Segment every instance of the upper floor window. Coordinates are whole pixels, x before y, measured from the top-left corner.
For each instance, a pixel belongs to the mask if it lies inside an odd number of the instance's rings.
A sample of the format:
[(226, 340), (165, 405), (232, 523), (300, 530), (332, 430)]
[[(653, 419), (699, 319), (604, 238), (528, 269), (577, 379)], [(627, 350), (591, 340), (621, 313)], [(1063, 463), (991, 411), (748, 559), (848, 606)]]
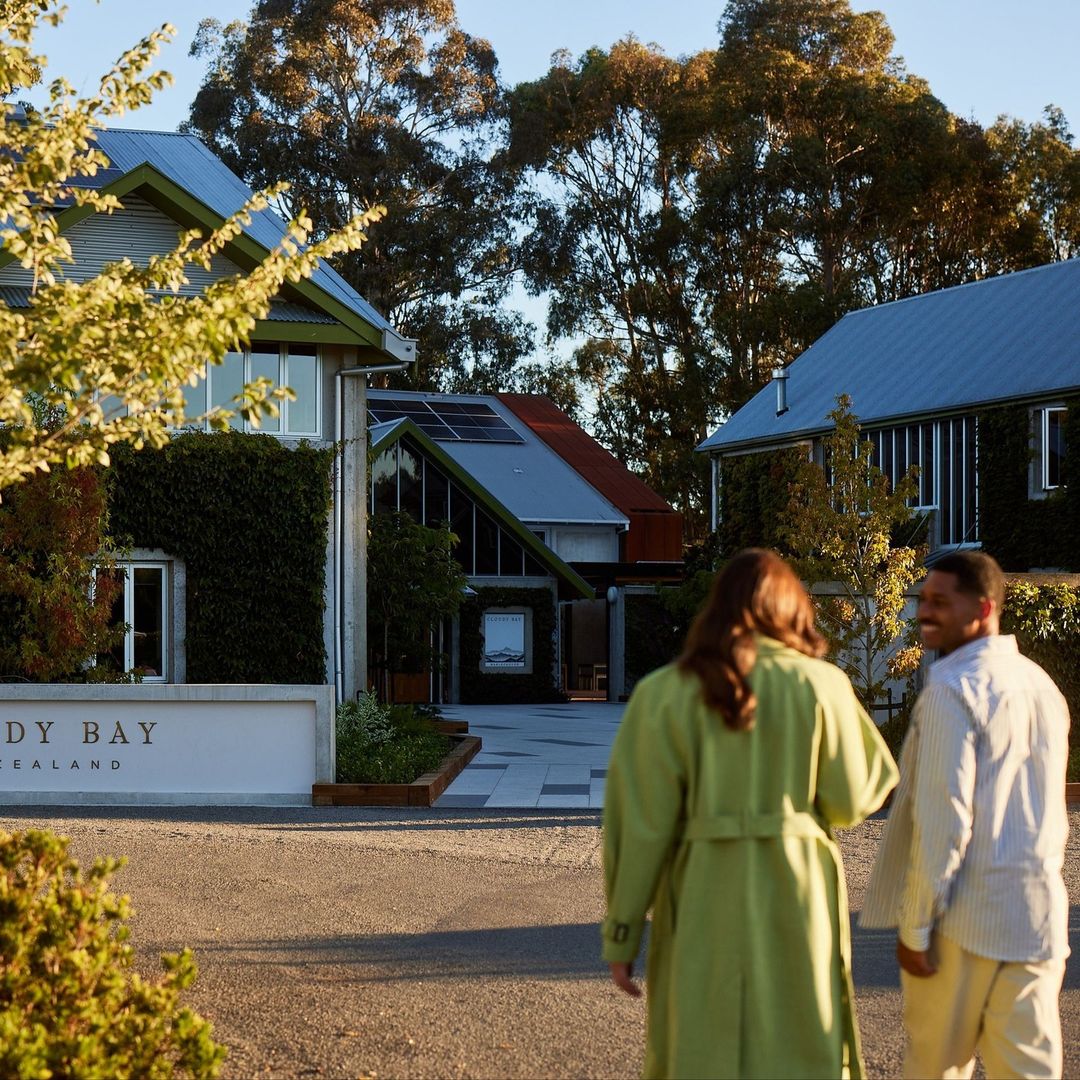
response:
[(1065, 441), (1065, 427), (1066, 409), (1056, 407), (1043, 410), (1042, 415), (1041, 457), (1042, 465), (1042, 486), (1044, 490), (1051, 490), (1062, 486), (1064, 461), (1066, 448)]
[(194, 387), (185, 388), (186, 414), (197, 417), (210, 408), (219, 407), (230, 408), (233, 398), (242, 391), (244, 385), (264, 376), (277, 386), (288, 386), (295, 392), (296, 400), (279, 402), (279, 417), (262, 416), (258, 429), (237, 414), (229, 422), (234, 429), (295, 437), (319, 437), (321, 429), (320, 385), (320, 367), (316, 346), (294, 343), (280, 344), (254, 342), (246, 353), (227, 353), (222, 364), (209, 366), (206, 377)]

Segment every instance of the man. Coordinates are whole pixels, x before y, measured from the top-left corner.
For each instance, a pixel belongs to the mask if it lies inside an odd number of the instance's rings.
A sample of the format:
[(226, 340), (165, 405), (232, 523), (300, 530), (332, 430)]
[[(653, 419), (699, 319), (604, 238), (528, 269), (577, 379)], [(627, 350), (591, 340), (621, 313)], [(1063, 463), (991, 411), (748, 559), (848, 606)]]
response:
[(905, 1077), (971, 1077), (977, 1047), (989, 1077), (1061, 1077), (1062, 1051), (1058, 998), (1067, 954), (1068, 900), (1061, 873), (1068, 826), (1064, 790), (1069, 718), (1066, 702), (1043, 670), (1019, 654), (1014, 637), (998, 635), (1005, 581), (997, 562), (978, 551), (947, 554), (928, 574), (921, 591), (917, 614), (924, 647), (940, 652), (915, 707), (901, 762), (901, 778), (865, 902), (860, 924), (867, 927), (897, 927), (907, 1042)]

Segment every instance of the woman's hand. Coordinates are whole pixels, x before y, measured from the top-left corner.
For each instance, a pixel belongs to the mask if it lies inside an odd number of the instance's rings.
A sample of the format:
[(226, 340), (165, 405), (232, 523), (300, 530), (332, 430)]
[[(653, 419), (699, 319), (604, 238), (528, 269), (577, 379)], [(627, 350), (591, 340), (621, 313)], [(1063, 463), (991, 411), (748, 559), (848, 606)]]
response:
[(642, 992), (639, 986), (632, 978), (632, 962), (610, 962), (609, 966), (612, 980), (618, 988), (633, 998), (641, 997)]

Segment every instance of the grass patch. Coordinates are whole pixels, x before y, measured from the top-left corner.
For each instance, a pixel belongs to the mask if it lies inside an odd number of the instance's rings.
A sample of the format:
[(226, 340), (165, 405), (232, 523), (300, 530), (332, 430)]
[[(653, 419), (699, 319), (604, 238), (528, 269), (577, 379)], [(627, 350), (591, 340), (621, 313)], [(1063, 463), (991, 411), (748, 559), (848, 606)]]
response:
[(438, 712), (406, 705), (382, 705), (372, 693), (362, 695), (357, 702), (347, 702), (338, 707), (336, 721), (337, 758), (336, 777), (338, 783), (411, 783), (422, 775), (435, 769), (449, 752), (452, 744), (449, 737), (435, 730), (433, 721)]

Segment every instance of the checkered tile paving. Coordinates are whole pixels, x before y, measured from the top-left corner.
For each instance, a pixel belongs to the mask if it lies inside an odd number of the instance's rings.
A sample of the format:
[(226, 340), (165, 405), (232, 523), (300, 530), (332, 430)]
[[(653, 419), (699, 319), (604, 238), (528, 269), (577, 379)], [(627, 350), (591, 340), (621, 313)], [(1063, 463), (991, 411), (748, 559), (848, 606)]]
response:
[(573, 702), (565, 705), (443, 706), (445, 718), (468, 721), (470, 731), (482, 737), (483, 749), (452, 783), (435, 805), (441, 808), (507, 808), (602, 809), (610, 748), (623, 714), (624, 705), (601, 702)]

